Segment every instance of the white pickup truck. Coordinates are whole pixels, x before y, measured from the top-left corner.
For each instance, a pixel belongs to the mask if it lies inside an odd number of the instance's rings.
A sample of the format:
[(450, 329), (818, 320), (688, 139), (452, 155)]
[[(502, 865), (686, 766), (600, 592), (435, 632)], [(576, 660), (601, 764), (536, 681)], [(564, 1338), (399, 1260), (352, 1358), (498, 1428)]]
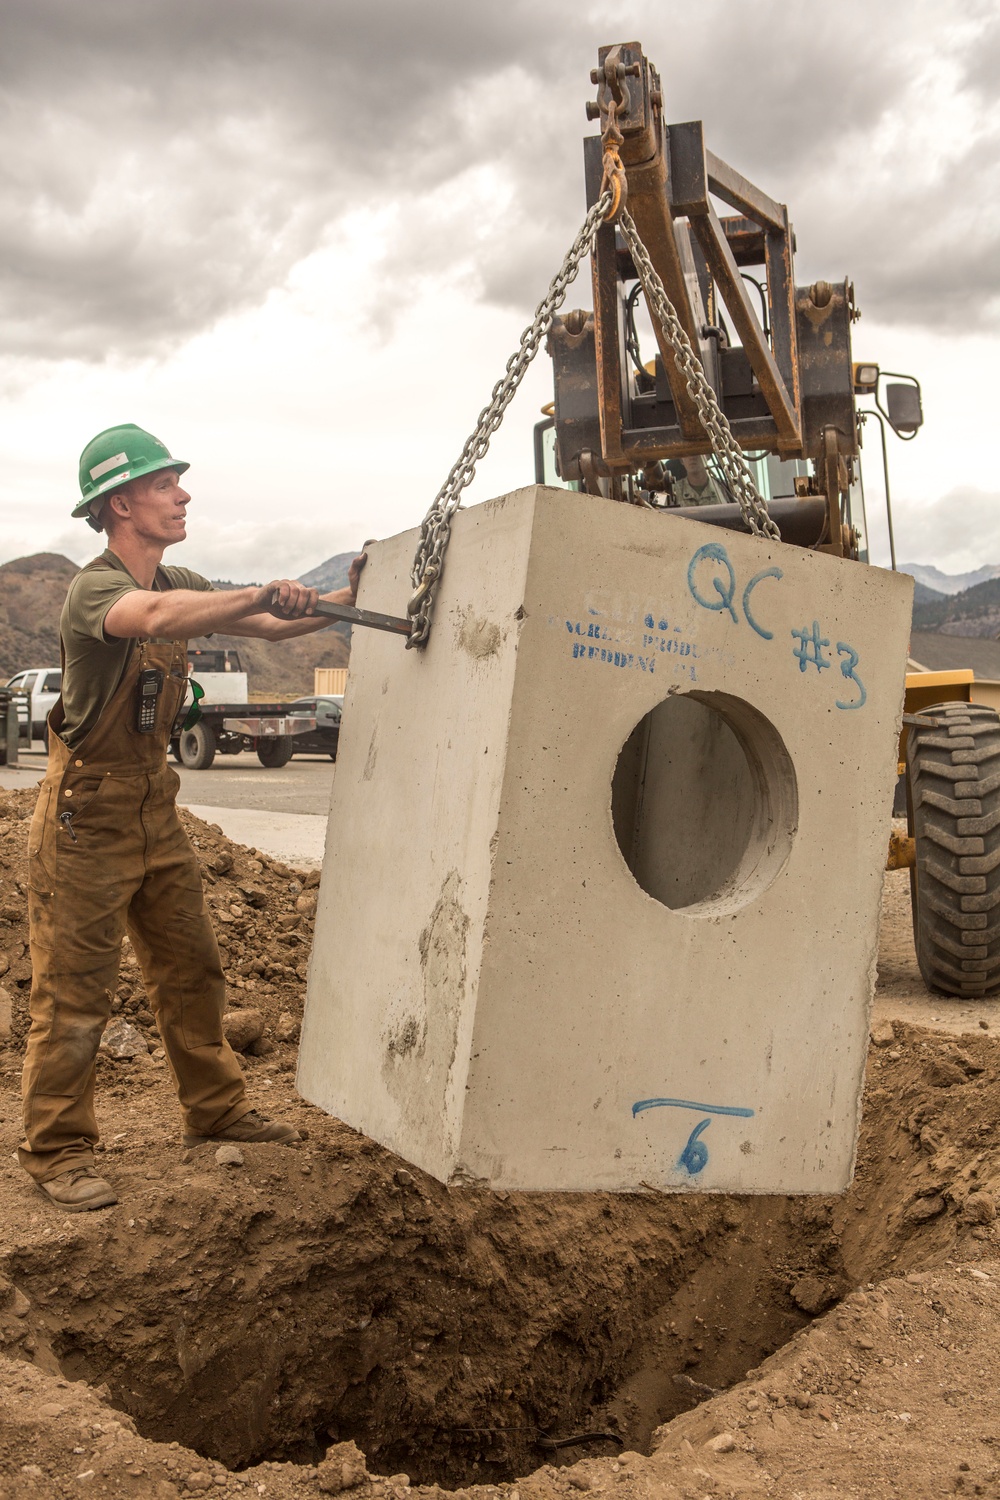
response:
[(28, 668), (18, 673), (5, 685), (9, 688), (20, 690), (30, 695), (19, 702), (18, 707), (19, 721), (22, 726), (30, 724), (27, 734), (29, 745), (34, 738), (46, 743), (46, 719), (60, 692), (62, 671), (57, 667)]

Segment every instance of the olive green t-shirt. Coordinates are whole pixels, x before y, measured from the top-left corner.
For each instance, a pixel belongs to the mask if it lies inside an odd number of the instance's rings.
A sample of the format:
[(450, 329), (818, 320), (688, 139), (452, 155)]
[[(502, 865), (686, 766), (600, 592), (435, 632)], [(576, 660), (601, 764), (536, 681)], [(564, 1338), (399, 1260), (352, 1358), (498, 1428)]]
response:
[[(80, 744), (114, 694), (129, 663), (136, 641), (106, 636), (103, 621), (114, 602), (127, 593), (140, 587), (122, 562), (109, 548), (102, 556), (108, 567), (81, 571), (71, 582), (60, 618), (60, 633), (65, 659), (62, 681), (62, 697), (65, 719), (59, 734), (72, 749)], [(153, 588), (159, 590), (169, 587), (209, 592), (213, 585), (201, 575), (183, 567), (160, 566)]]

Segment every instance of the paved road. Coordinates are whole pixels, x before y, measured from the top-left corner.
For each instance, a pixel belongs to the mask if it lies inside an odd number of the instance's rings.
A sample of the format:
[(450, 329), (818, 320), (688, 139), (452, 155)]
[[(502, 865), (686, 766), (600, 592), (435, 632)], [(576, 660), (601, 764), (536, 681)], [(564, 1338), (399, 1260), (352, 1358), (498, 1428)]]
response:
[[(181, 778), (179, 801), (185, 805), (202, 804), (233, 808), (252, 808), (277, 813), (327, 815), (334, 766), (328, 757), (310, 756), (296, 757), (281, 769), (265, 769), (252, 752), (234, 756), (217, 756), (211, 770), (190, 771), (171, 761)], [(29, 752), (21, 751), (17, 768), (0, 767), (0, 786), (11, 787), (35, 784), (44, 775), (46, 760), (40, 748)]]
[[(313, 866), (321, 863), (334, 766), (328, 757), (310, 756), (296, 757), (282, 769), (264, 769), (253, 752), (232, 756), (218, 756), (211, 770), (193, 771), (175, 765), (182, 781), (178, 801), (210, 822), (218, 823), (229, 837), (296, 865)], [(45, 773), (45, 757), (39, 748), (30, 752), (21, 751), (17, 768), (0, 767), (0, 788), (24, 787), (36, 784)]]

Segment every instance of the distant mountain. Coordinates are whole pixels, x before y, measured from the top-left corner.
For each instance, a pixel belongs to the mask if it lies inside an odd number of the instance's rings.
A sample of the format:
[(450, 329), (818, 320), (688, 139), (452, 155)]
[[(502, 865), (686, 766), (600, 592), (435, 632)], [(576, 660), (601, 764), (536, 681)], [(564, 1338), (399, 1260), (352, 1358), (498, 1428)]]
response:
[(914, 605), (938, 603), (949, 597), (944, 593), (929, 587), (915, 579), (914, 594)]
[(929, 603), (914, 603), (913, 624), (916, 631), (971, 637), (995, 638), (1000, 632), (1000, 577), (994, 577), (959, 593), (944, 597)]
[[(59, 665), (58, 623), (68, 585), (79, 570), (66, 556), (41, 552), (0, 565), (0, 684), (26, 668)], [(247, 639), (218, 634), (210, 639), (192, 640), (192, 646), (237, 648), (249, 672), (250, 698), (290, 699), (313, 692), (313, 668), (346, 666), (349, 655), (349, 627), (340, 625), (315, 634), (280, 642)], [(353, 554), (344, 556), (342, 581), (346, 583), (347, 567)], [(230, 588), (243, 586), (224, 581), (219, 587)], [(333, 558), (323, 567), (331, 567), (340, 560)]]
[(58, 622), (69, 583), (78, 571), (77, 566), (63, 555), (49, 553), (38, 553), (0, 565), (0, 683), (5, 683), (16, 673), (31, 667), (58, 666), (60, 654), (59, 649)]
[(348, 582), (348, 569), (357, 552), (346, 552), (332, 557), (299, 577), (298, 581), (308, 586), (317, 588), (321, 593), (327, 593), (346, 586)]
[(967, 591), (977, 585), (1000, 577), (1000, 565), (987, 565), (968, 573), (952, 575), (943, 572), (933, 565), (913, 564), (899, 564), (899, 571), (907, 573), (920, 584), (940, 594), (953, 595)]

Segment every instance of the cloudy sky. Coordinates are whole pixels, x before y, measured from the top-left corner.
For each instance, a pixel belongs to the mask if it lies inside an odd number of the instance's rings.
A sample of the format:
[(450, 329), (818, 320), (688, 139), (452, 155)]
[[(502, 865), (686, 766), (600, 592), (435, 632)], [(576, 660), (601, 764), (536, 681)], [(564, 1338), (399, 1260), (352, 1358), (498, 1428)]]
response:
[[(95, 550), (93, 532), (71, 519), (79, 451), (97, 430), (122, 420), (149, 427), (191, 465), (191, 538), (175, 560), (233, 580), (299, 573), (332, 554), (420, 521), (584, 215), (580, 138), (598, 44), (639, 38), (663, 76), (667, 119), (703, 118), (711, 147), (790, 207), (798, 236), (797, 280), (853, 278), (864, 317), (855, 330), (855, 354), (921, 378), (927, 426), (911, 445), (890, 438), (898, 556), (956, 572), (1000, 560), (1000, 479), (994, 455), (1000, 360), (1000, 13), (994, 0), (698, 0), (596, 5), (582, 0), (433, 0), (4, 0), (0, 101), (5, 120), (0, 182), (0, 560), (51, 549), (82, 561)], [(541, 355), (468, 495), (481, 501), (532, 479), (531, 428), (552, 389), (547, 359)], [(881, 463), (872, 429), (867, 470), (875, 557), (887, 556), (878, 519)], [(589, 277), (566, 304), (590, 306)]]

